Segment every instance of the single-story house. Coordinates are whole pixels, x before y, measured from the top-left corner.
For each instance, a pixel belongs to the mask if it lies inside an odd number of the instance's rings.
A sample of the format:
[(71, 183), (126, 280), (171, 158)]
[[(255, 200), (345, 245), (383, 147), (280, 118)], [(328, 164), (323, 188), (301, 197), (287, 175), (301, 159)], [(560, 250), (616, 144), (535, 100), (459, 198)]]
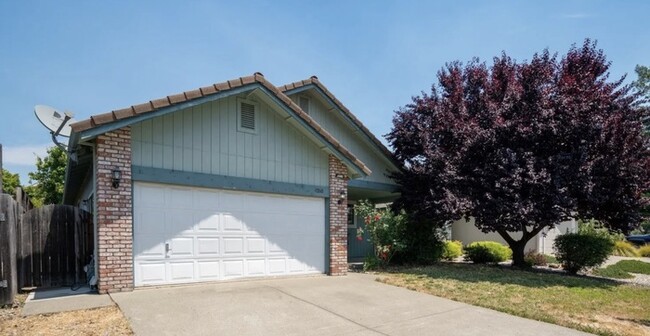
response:
[[(551, 228), (547, 228), (543, 230), (534, 237), (526, 244), (526, 252), (535, 252), (545, 254), (554, 254), (553, 247), (555, 239), (558, 235), (570, 232), (577, 232), (578, 222), (575, 219), (562, 222)], [(479, 230), (474, 224), (474, 217), (468, 220), (462, 219), (452, 222), (450, 228), (450, 239), (460, 241), (465, 245), (478, 241), (494, 241), (502, 244), (507, 245), (504, 239), (496, 232), (485, 233)], [(521, 238), (521, 232), (512, 234), (513, 238), (517, 239)]]
[(91, 117), (73, 124), (69, 145), (71, 154), (66, 173), (64, 203), (84, 207), (94, 214), (95, 261), (99, 292), (129, 291), (135, 287), (269, 276), (283, 276), (322, 273), (333, 275), (346, 275), (349, 259), (368, 254), (367, 242), (354, 240), (356, 219), (350, 213), (350, 203), (362, 198), (386, 203), (397, 197), (397, 186), (387, 175), (398, 168), (387, 148), (315, 77), (279, 87), (273, 86), (260, 72), (255, 74), (150, 101)]

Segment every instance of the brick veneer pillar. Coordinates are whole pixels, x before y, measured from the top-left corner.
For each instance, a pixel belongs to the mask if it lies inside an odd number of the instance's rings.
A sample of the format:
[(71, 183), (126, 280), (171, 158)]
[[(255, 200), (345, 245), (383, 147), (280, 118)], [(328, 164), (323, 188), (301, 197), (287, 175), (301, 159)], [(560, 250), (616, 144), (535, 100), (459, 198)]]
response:
[[(329, 155), (329, 188), (330, 192), (329, 205), (330, 254), (329, 258), (330, 262), (329, 266), (330, 270), (330, 275), (346, 275), (348, 270), (347, 253), (347, 188), (348, 176), (347, 169), (339, 159), (332, 155)], [(345, 197), (341, 197), (343, 191)]]
[[(133, 289), (132, 230), (132, 193), (131, 170), (131, 132), (129, 126), (121, 129), (103, 134), (97, 137), (95, 162), (96, 176), (96, 191), (98, 243), (97, 250), (98, 280), (98, 288), (100, 293), (124, 291), (129, 291)], [(117, 188), (113, 188), (112, 172), (118, 168), (121, 172), (121, 180)]]

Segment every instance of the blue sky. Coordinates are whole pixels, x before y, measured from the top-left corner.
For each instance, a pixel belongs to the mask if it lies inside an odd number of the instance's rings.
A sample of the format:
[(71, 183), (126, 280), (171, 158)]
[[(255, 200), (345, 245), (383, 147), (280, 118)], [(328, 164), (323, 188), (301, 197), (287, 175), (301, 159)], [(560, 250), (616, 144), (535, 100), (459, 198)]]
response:
[(368, 1), (106, 1), (102, 2), (0, 1), (0, 142), (4, 147), (4, 167), (21, 175), (21, 182), (28, 183), (27, 172), (34, 170), (35, 153), (41, 155), (50, 143), (49, 134), (34, 117), (33, 105), (44, 104), (73, 111), (78, 119), (167, 95), (260, 71), (274, 84), (279, 85), (315, 75), (379, 137), (390, 130), (393, 111), (410, 102), (410, 97), (430, 88), (436, 73), (446, 62), (456, 60), (466, 61), (475, 56), (488, 60), (504, 51), (519, 60), (529, 59), (534, 52), (547, 48), (563, 53), (574, 43), (581, 43), (585, 37), (596, 39), (612, 63), (612, 77), (618, 77), (626, 73), (633, 80), (635, 64), (650, 65), (650, 27), (647, 23), (650, 1)]

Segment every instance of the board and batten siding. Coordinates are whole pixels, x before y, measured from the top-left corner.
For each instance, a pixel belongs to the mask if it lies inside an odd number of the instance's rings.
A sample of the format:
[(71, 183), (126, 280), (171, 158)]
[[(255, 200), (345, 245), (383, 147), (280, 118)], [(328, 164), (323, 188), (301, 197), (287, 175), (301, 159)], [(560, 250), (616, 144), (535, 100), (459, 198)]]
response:
[(210, 102), (184, 110), (140, 122), (132, 126), (132, 162), (134, 166), (158, 168), (180, 171), (239, 177), (290, 183), (323, 186), (328, 186), (328, 155), (298, 130), (280, 117), (277, 112), (263, 102), (258, 101), (257, 125), (258, 129), (256, 134), (237, 131), (237, 110), (238, 98), (233, 96)]
[(373, 182), (393, 184), (396, 183), (386, 176), (387, 172), (394, 169), (388, 161), (376, 149), (372, 148), (363, 138), (365, 135), (361, 133), (357, 134), (353, 128), (339, 114), (338, 110), (331, 110), (318, 99), (311, 95), (303, 93), (297, 93), (289, 97), (298, 105), (300, 96), (306, 97), (310, 100), (309, 115), (320, 125), (371, 169), (372, 173), (368, 176), (358, 179)]

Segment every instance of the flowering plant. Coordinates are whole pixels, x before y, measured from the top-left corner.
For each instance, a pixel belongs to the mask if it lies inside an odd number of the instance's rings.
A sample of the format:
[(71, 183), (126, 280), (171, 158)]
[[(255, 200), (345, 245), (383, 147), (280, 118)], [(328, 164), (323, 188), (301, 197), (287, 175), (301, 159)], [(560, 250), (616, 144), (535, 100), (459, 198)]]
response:
[(365, 232), (368, 232), (369, 240), (373, 244), (375, 256), (380, 260), (382, 265), (388, 264), (394, 255), (398, 252), (402, 251), (406, 246), (404, 242), (404, 234), (406, 227), (406, 216), (403, 211), (397, 214), (386, 208), (378, 208), (368, 200), (364, 200), (357, 203), (354, 208), (355, 214), (363, 218), (363, 224), (357, 228), (357, 239), (362, 240)]

